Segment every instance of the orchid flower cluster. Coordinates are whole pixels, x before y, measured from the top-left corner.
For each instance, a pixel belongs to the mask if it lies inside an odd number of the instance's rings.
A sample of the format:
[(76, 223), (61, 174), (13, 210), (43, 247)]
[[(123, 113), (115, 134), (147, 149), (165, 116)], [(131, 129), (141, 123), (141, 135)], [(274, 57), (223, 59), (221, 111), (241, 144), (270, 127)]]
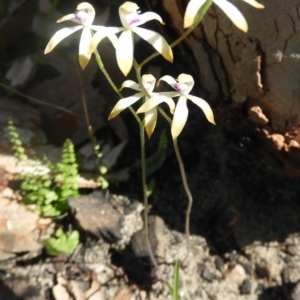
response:
[[(173, 62), (173, 53), (171, 48), (163, 36), (154, 31), (139, 27), (145, 23), (152, 20), (157, 20), (163, 25), (165, 24), (160, 16), (153, 12), (140, 13), (138, 5), (135, 3), (127, 1), (119, 7), (119, 16), (123, 27), (109, 27), (93, 25), (95, 15), (95, 11), (92, 5), (86, 2), (81, 3), (77, 6), (76, 11), (61, 18), (57, 22), (59, 23), (68, 20), (75, 22), (80, 25), (64, 28), (56, 32), (47, 45), (45, 50), (45, 54), (51, 52), (56, 46), (62, 40), (78, 30), (82, 29), (81, 39), (79, 45), (79, 63), (83, 70), (86, 67), (91, 57), (91, 55), (96, 49), (99, 43), (105, 38), (109, 38), (116, 50), (116, 57), (118, 65), (123, 74), (127, 76), (132, 67), (134, 59), (134, 34), (139, 35), (143, 39), (154, 47), (156, 51), (162, 55), (168, 61)], [(171, 114), (174, 114), (171, 129), (173, 139), (177, 138), (186, 123), (188, 115), (187, 100), (188, 99), (201, 108), (209, 122), (215, 124), (214, 118), (212, 110), (207, 102), (200, 98), (189, 94), (194, 85), (194, 80), (191, 75), (185, 74), (180, 74), (177, 80), (168, 75), (162, 77), (158, 82), (164, 81), (170, 85), (175, 91), (169, 92), (153, 93), (156, 80), (151, 74), (147, 74), (142, 77), (142, 86), (130, 80), (126, 80), (122, 85), (120, 90), (126, 87), (139, 91), (133, 96), (121, 99), (115, 106), (109, 116), (109, 119), (113, 118), (118, 115), (121, 111), (143, 98), (145, 102), (136, 112), (145, 114), (144, 122), (146, 131), (149, 137), (152, 135), (157, 121), (157, 111), (156, 107), (163, 102), (167, 103), (170, 109)], [(237, 27), (246, 32), (248, 28), (246, 20), (237, 8), (232, 4), (226, 0), (211, 0), (218, 5)], [(184, 29), (193, 26), (198, 13), (207, 0), (191, 0), (188, 4), (184, 18)], [(242, 0), (257, 8), (263, 8), (264, 6), (254, 0)], [(176, 106), (173, 98), (179, 97)], [(119, 38), (115, 34), (120, 33)]]
[[(187, 182), (187, 178), (178, 145), (177, 140), (187, 121), (188, 113), (187, 99), (191, 101), (201, 109), (209, 122), (215, 124), (213, 112), (210, 106), (205, 100), (190, 94), (195, 82), (192, 76), (188, 74), (180, 74), (177, 79), (167, 75), (160, 78), (157, 85), (162, 81), (168, 84), (173, 90), (164, 92), (154, 92), (156, 78), (151, 74), (140, 75), (140, 68), (158, 54), (162, 55), (165, 59), (172, 63), (173, 59), (172, 48), (165, 39), (157, 32), (139, 27), (149, 21), (155, 20), (164, 25), (162, 18), (154, 12), (141, 13), (137, 4), (128, 1), (119, 6), (119, 14), (122, 27), (109, 27), (93, 25), (95, 15), (95, 11), (92, 5), (86, 2), (80, 3), (74, 13), (66, 15), (57, 21), (58, 23), (68, 20), (75, 22), (79, 25), (64, 28), (56, 32), (46, 47), (45, 54), (49, 53), (65, 38), (77, 31), (82, 30), (79, 46), (79, 64), (84, 70), (90, 60), (93, 52), (100, 69), (114, 90), (121, 98), (116, 104), (107, 119), (113, 119), (125, 109), (129, 108), (138, 122), (140, 127), (141, 150), (142, 182), (144, 201), (144, 227), (147, 246), (153, 264), (157, 266), (148, 237), (148, 203), (146, 173), (145, 142), (145, 131), (150, 138), (156, 126), (158, 111), (171, 123), (171, 133), (184, 189), (188, 199), (185, 225), (188, 244), (190, 235), (189, 226), (189, 220), (192, 206), (193, 198)], [(238, 28), (247, 33), (248, 28), (247, 22), (239, 10), (227, 0), (190, 0), (185, 11), (183, 28), (188, 29), (171, 46), (176, 45), (192, 32), (199, 23), (212, 3), (220, 7), (223, 11)], [(98, 44), (106, 37), (110, 40), (116, 52), (117, 63), (124, 76), (128, 75), (133, 65), (136, 71), (138, 82), (130, 80), (124, 81), (119, 91), (115, 86), (105, 69), (97, 49)], [(153, 46), (157, 52), (150, 56), (139, 65), (134, 58), (134, 38), (135, 34)], [(173, 117), (172, 121), (158, 106), (163, 103), (167, 104)], [(120, 92), (123, 88), (130, 88), (137, 92), (132, 95), (124, 98)], [(264, 6), (254, 0), (242, 0), (256, 8), (263, 8)], [(142, 99), (139, 109), (135, 112), (131, 106)], [(144, 119), (139, 118), (138, 114), (144, 114)], [(179, 98), (175, 102), (174, 98)]]

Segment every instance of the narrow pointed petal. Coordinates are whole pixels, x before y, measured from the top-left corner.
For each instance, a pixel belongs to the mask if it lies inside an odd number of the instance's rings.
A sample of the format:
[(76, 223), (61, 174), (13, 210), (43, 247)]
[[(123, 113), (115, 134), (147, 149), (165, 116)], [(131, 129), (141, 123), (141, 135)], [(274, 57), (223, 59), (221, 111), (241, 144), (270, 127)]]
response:
[(145, 120), (144, 118), (145, 124), (145, 129), (147, 133), (148, 137), (149, 138), (150, 138), (155, 128), (157, 121), (157, 112), (156, 108), (153, 108), (145, 113)]
[(168, 84), (174, 88), (174, 87), (177, 83), (175, 79), (171, 76), (170, 75), (166, 75), (164, 76), (158, 80), (157, 85), (158, 87), (160, 83), (160, 81), (164, 81), (168, 83)]
[(177, 138), (183, 129), (186, 123), (188, 115), (187, 100), (185, 96), (181, 96), (178, 101), (173, 118), (172, 124), (171, 127), (171, 132), (173, 139), (173, 140)]
[(124, 75), (127, 76), (132, 67), (133, 61), (133, 40), (132, 33), (130, 30), (126, 30), (121, 33), (121, 34), (118, 41), (116, 49), (117, 62), (119, 67)]
[(186, 95), (186, 97), (199, 107), (201, 108), (204, 113), (206, 117), (209, 122), (215, 125), (214, 115), (212, 110), (209, 104), (204, 100), (198, 97), (191, 95)]
[(55, 48), (57, 44), (70, 35), (75, 32), (79, 30), (84, 26), (80, 25), (79, 26), (75, 26), (67, 28), (64, 28), (56, 32), (50, 40), (47, 45), (45, 49), (44, 54), (46, 54), (50, 52)]
[(93, 53), (96, 49), (99, 43), (106, 37), (106, 33), (103, 31), (99, 31), (95, 33), (92, 38), (91, 42), (89, 46), (89, 53)]
[(152, 20), (156, 20), (160, 22), (162, 25), (166, 25), (165, 24), (162, 19), (159, 15), (153, 12), (147, 12), (140, 15), (140, 21), (135, 23), (134, 22), (134, 26), (139, 26), (147, 22)]
[(171, 62), (173, 62), (173, 54), (172, 50), (170, 46), (164, 38), (159, 34), (157, 32), (142, 28), (138, 27), (133, 27), (132, 30), (133, 31), (146, 41), (152, 45), (165, 59)]
[(69, 15), (64, 16), (56, 21), (58, 23), (64, 22), (65, 21), (69, 21), (67, 20), (75, 22), (79, 24), (83, 24), (80, 21), (75, 18), (75, 14), (73, 13), (71, 14), (67, 14)]
[(125, 109), (133, 104), (139, 100), (144, 94), (141, 92), (139, 93), (137, 93), (132, 96), (119, 100), (116, 105), (115, 105), (108, 118), (108, 120), (109, 120), (115, 117), (121, 112)]
[(239, 10), (231, 3), (225, 0), (213, 0), (214, 3), (218, 5), (229, 18), (239, 29), (245, 32), (249, 31), (248, 30), (248, 25), (246, 20)]
[(184, 19), (184, 28), (187, 28), (193, 25), (195, 18), (198, 12), (206, 0), (191, 0), (188, 4), (188, 5), (185, 12)]
[(180, 93), (176, 91), (171, 91), (173, 92), (160, 92), (159, 95), (168, 97), (169, 98), (173, 98), (181, 95), (180, 94)]
[(139, 91), (141, 91), (141, 89), (138, 83), (135, 82), (131, 80), (126, 80), (126, 82), (125, 80), (119, 90), (122, 91), (124, 87), (125, 88), (129, 88)]
[(137, 113), (143, 113), (149, 111), (160, 104), (164, 102), (167, 103), (170, 109), (170, 111), (173, 115), (175, 108), (175, 102), (171, 98), (159, 95), (152, 97), (143, 104), (137, 111)]
[(116, 47), (118, 40), (117, 36), (115, 34), (121, 31), (121, 29), (117, 27), (107, 27), (95, 25), (90, 26), (90, 28), (97, 32), (93, 35), (93, 37), (90, 50), (92, 54), (92, 52), (94, 52), (99, 43), (107, 36), (110, 40), (115, 48), (117, 48)]
[(258, 9), (262, 9), (266, 7), (265, 6), (254, 0), (242, 0), (247, 3), (252, 6)]
[(85, 68), (89, 61), (91, 57), (91, 55), (89, 52), (90, 45), (92, 38), (91, 30), (89, 28), (85, 27), (84, 26), (82, 33), (79, 46), (79, 62), (82, 69), (86, 69)]

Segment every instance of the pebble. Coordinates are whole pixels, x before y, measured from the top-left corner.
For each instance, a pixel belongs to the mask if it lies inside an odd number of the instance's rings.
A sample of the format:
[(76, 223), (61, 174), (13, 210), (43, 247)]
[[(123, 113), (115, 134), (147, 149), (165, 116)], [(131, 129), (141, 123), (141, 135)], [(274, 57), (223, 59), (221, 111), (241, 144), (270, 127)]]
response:
[(217, 256), (215, 259), (214, 263), (217, 270), (221, 271), (222, 273), (224, 265), (224, 260), (221, 258)]
[(298, 282), (293, 289), (291, 293), (290, 299), (293, 300), (300, 300), (300, 282)]
[(288, 264), (289, 263), (292, 261), (291, 257), (288, 255), (287, 255), (283, 257), (284, 262)]
[(214, 275), (210, 272), (208, 268), (205, 268), (202, 274), (202, 277), (209, 282), (212, 282), (214, 278)]
[(284, 269), (281, 274), (282, 280), (284, 284), (286, 284), (290, 282), (290, 274), (288, 269)]
[(242, 294), (246, 295), (251, 294), (251, 288), (252, 288), (250, 280), (247, 277), (242, 284), (240, 288), (240, 290), (241, 294)]
[(243, 264), (243, 266), (245, 270), (248, 275), (251, 275), (253, 271), (253, 266), (250, 264)]
[(293, 256), (299, 256), (300, 254), (300, 247), (298, 245), (290, 244), (286, 246), (286, 249), (287, 253), (288, 253)]
[(237, 264), (232, 267), (229, 267), (227, 271), (225, 272), (224, 276), (224, 280), (236, 283), (239, 285), (243, 283), (246, 278), (246, 274), (245, 270), (242, 265), (238, 264)]
[(261, 283), (260, 282), (257, 286), (256, 290), (255, 291), (256, 294), (261, 294), (264, 290), (265, 288), (263, 284)]

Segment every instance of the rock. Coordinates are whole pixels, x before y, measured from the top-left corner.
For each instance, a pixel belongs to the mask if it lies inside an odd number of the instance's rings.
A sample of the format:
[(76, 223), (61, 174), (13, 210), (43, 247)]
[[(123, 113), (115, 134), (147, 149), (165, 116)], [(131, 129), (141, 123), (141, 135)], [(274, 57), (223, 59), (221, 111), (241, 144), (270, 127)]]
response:
[(249, 118), (250, 120), (260, 126), (262, 126), (268, 123), (269, 121), (269, 119), (263, 114), (262, 109), (258, 106), (253, 106), (248, 110)]
[(76, 197), (77, 198), (69, 198), (68, 203), (75, 217), (79, 224), (84, 230), (89, 232), (95, 235), (95, 236), (100, 237), (101, 235), (111, 242), (121, 239), (121, 228), (122, 216), (112, 205), (108, 198), (103, 195), (103, 193), (96, 191), (89, 195)]
[(252, 288), (250, 280), (247, 277), (242, 284), (240, 288), (241, 295), (242, 294), (248, 295), (246, 294), (251, 294), (251, 288)]
[(223, 270), (224, 265), (224, 261), (221, 257), (217, 256), (215, 259), (215, 261), (214, 261), (216, 269), (222, 272)]
[[(149, 232), (149, 239), (151, 246), (152, 250), (156, 257), (164, 257), (165, 244), (163, 232), (164, 223), (162, 219), (156, 216), (149, 216), (148, 220), (149, 226), (148, 230)], [(136, 256), (140, 257), (144, 257), (149, 256), (148, 248), (146, 242), (144, 233), (144, 229), (141, 229), (133, 235), (131, 242), (132, 248)]]
[(214, 277), (214, 276), (210, 271), (208, 268), (205, 268), (202, 274), (202, 276), (206, 281), (211, 282), (213, 281)]
[(246, 278), (246, 274), (245, 270), (242, 265), (238, 264), (235, 264), (235, 265), (231, 267), (227, 265), (226, 264), (227, 271), (225, 271), (224, 276), (224, 280), (229, 282), (233, 282), (239, 285), (243, 283)]
[(0, 261), (3, 260), (14, 257), (16, 253), (28, 252), (37, 255), (42, 248), (42, 245), (37, 240), (34, 232), (37, 228), (39, 217), (37, 213), (29, 211), (26, 207), (15, 200), (9, 199), (3, 196), (8, 188), (6, 188), (0, 195)]
[(279, 134), (273, 134), (269, 136), (271, 137), (270, 138), (273, 143), (278, 150), (281, 150), (283, 148), (285, 139), (283, 135)]
[(291, 300), (300, 300), (300, 282), (298, 282), (293, 289), (290, 296)]
[(300, 256), (300, 245), (298, 245), (290, 244), (286, 246), (286, 252), (293, 256)]

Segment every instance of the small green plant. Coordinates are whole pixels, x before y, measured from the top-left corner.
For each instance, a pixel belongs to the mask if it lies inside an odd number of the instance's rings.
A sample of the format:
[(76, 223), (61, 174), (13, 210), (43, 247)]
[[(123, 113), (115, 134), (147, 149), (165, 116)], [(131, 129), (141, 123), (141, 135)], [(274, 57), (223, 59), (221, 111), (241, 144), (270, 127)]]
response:
[(26, 154), (25, 155), (25, 150), (23, 146), (22, 142), (14, 124), (12, 119), (10, 118), (8, 122), (8, 132), (10, 137), (10, 141), (12, 144), (13, 145), (12, 150), (14, 154), (15, 157), (20, 161), (26, 161), (28, 158)]
[(179, 300), (179, 292), (178, 294), (179, 288), (179, 274), (180, 264), (180, 260), (176, 260), (174, 268), (173, 280), (172, 285), (169, 283), (167, 283), (171, 296), (173, 300)]
[[(43, 216), (48, 217), (58, 216), (66, 212), (68, 209), (67, 198), (78, 196), (78, 166), (76, 160), (74, 146), (70, 140), (66, 140), (63, 146), (61, 162), (56, 164), (49, 162), (47, 164), (49, 171), (45, 173), (45, 170), (41, 173), (38, 167), (37, 168), (33, 167), (34, 172), (30, 173), (21, 174), (23, 181), (21, 185), (21, 189), (24, 194), (24, 204), (33, 204), (36, 206), (36, 210)], [(10, 137), (10, 140), (13, 145), (12, 149), (16, 158), (29, 166), (30, 163), (26, 154), (18, 133), (11, 119), (8, 124), (8, 129)]]
[(76, 247), (79, 243), (79, 232), (75, 230), (72, 232), (65, 232), (60, 228), (55, 232), (55, 237), (51, 237), (44, 240), (43, 239), (43, 243), (48, 254), (52, 255), (53, 256), (57, 256), (61, 254), (68, 254), (72, 252)]

